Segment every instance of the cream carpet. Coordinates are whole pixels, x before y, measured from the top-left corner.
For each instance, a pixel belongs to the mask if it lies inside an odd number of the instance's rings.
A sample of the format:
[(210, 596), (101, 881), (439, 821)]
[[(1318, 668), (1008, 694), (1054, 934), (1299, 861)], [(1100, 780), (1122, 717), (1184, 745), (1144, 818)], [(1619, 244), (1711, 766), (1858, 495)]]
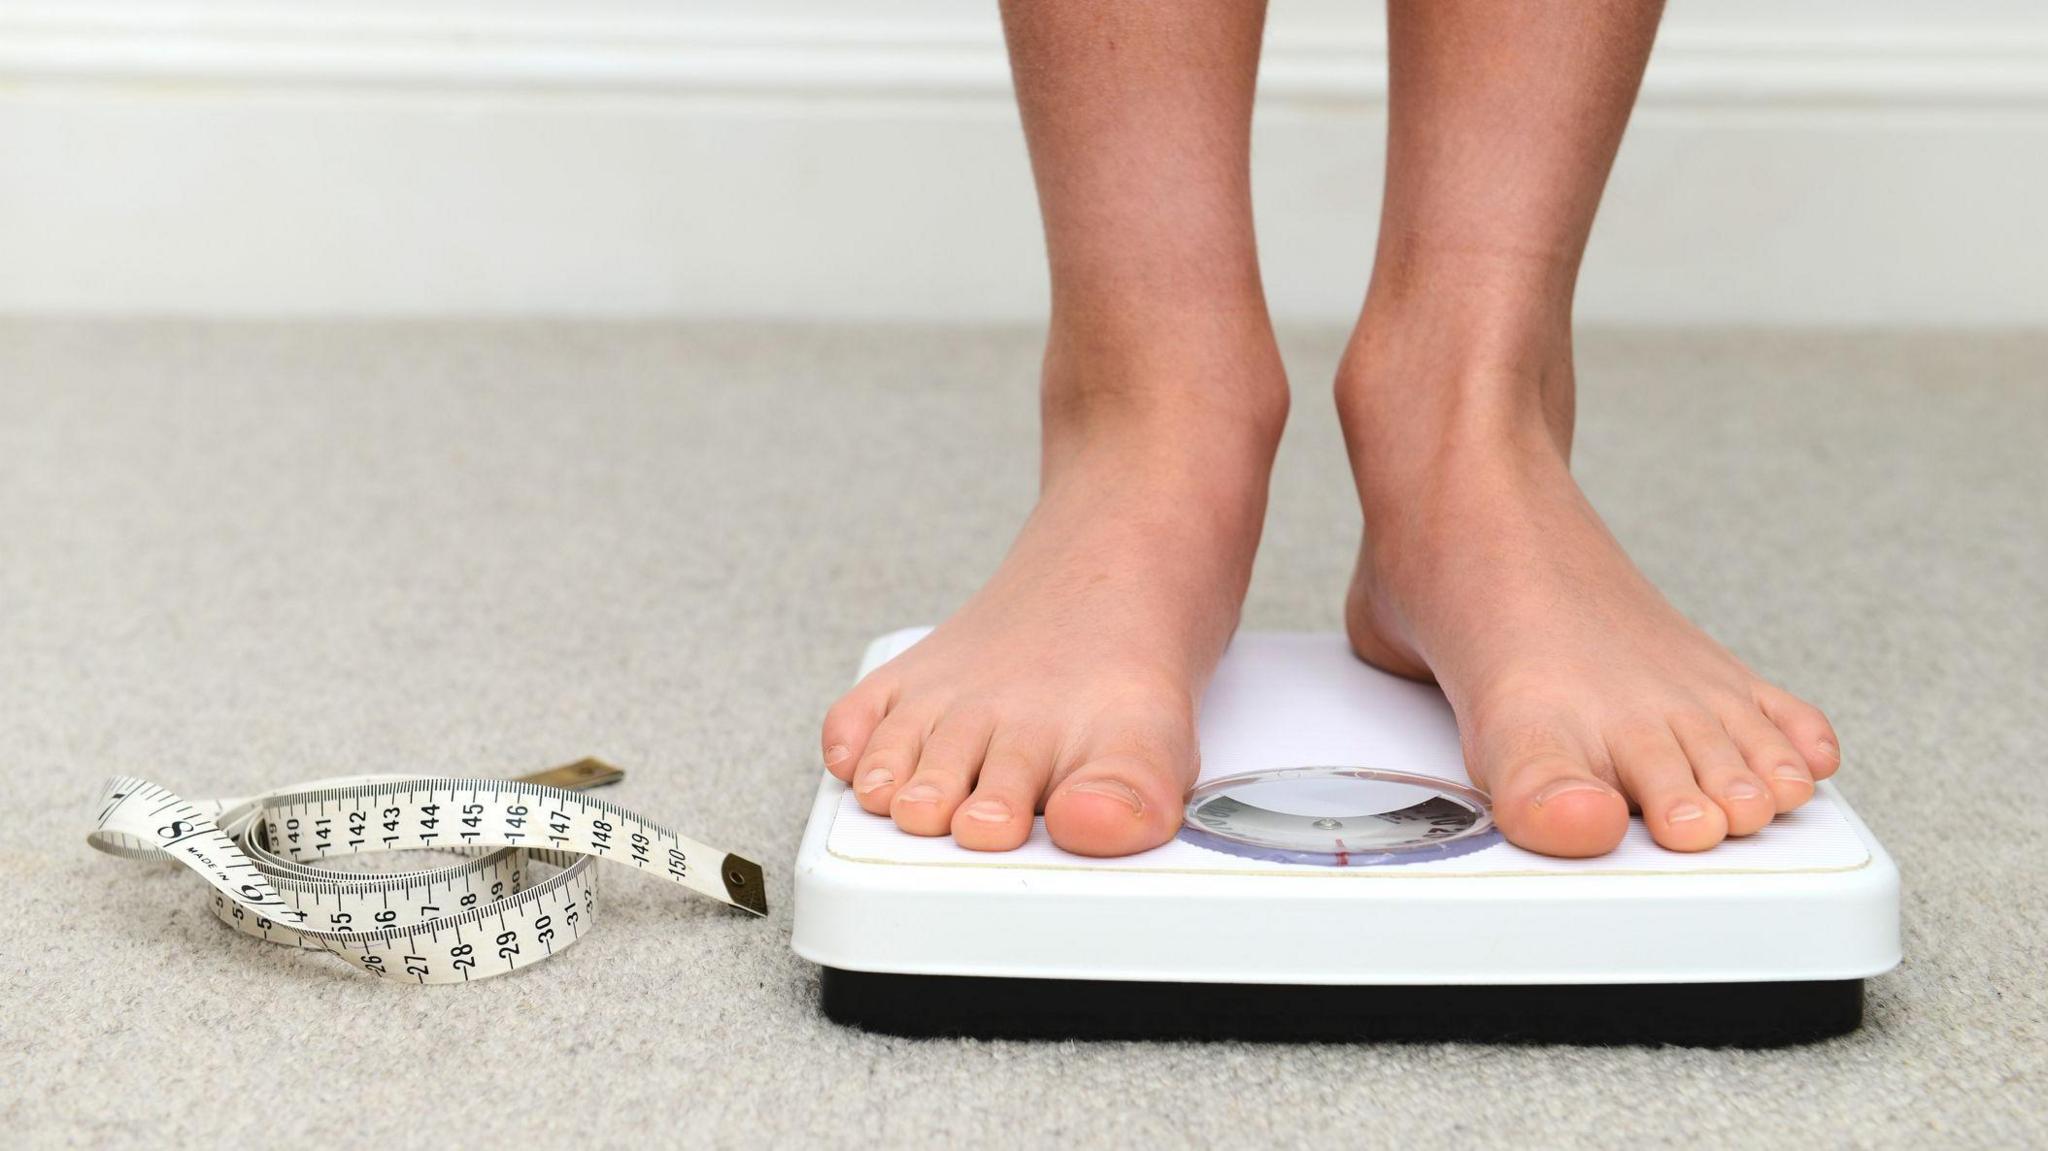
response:
[[(1585, 342), (1579, 472), (1616, 531), (1672, 599), (1759, 668), (1827, 708), (1845, 740), (1844, 789), (1905, 873), (1906, 964), (1872, 984), (1867, 1027), (1844, 1040), (1766, 1053), (1641, 1049), (911, 1042), (841, 1030), (818, 1015), (815, 972), (788, 951), (790, 863), (816, 777), (814, 727), (872, 633), (941, 616), (991, 568), (1032, 496), (1037, 345), (1032, 332), (537, 324), (208, 326), (0, 323), (0, 687), (7, 979), (0, 980), (0, 1130), (9, 1144), (144, 1146), (1032, 1146), (2012, 1147), (2048, 1141), (2044, 766), (2048, 758), (2048, 336), (1593, 334)], [(203, 796), (361, 770), (522, 771), (592, 752), (630, 769), (614, 798), (768, 863), (775, 915), (754, 921), (656, 884), (618, 877), (599, 931), (555, 963), (466, 989), (382, 987), (327, 957), (244, 941), (213, 921), (190, 874), (98, 856), (83, 843), (98, 780), (124, 770)], [(1358, 521), (1325, 393), (1341, 338), (1312, 332), (1288, 340), (1298, 397), (1247, 626), (1333, 628)]]

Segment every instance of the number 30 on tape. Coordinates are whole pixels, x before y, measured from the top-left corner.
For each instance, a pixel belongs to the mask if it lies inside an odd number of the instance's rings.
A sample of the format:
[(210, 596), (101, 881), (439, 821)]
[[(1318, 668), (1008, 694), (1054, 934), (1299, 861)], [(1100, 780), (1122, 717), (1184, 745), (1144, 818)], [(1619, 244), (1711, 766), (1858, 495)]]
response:
[[(145, 780), (123, 777), (107, 782), (89, 844), (114, 855), (181, 862), (211, 885), (216, 916), (242, 932), (272, 942), (333, 951), (372, 975), (409, 983), (459, 983), (504, 974), (549, 958), (590, 931), (595, 915), (598, 859), (631, 867), (758, 916), (767, 914), (763, 872), (756, 863), (683, 837), (628, 810), (575, 790), (622, 779), (624, 773), (594, 759), (518, 779), (358, 777), (305, 784), (246, 799), (188, 800)], [(401, 873), (338, 870), (320, 862), (363, 853), (452, 848), (465, 858), (451, 866)]]

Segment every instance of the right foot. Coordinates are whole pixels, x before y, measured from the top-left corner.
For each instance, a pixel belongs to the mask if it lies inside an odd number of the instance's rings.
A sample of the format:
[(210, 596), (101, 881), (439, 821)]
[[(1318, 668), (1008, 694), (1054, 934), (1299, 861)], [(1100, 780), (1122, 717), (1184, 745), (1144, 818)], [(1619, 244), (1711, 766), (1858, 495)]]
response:
[(829, 710), (821, 742), (827, 770), (851, 784), (861, 806), (920, 836), (950, 835), (970, 850), (1008, 851), (1025, 843), (1040, 809), (1053, 842), (1078, 855), (1123, 855), (1155, 847), (1174, 836), (1197, 767), (1196, 710), (1202, 692), (1236, 625), (1263, 519), (1268, 474), (1286, 411), (1286, 392), (1276, 351), (1262, 334), (1206, 348), (1182, 335), (1136, 351), (1104, 340), (1055, 339), (1046, 362), (1041, 498), (997, 573), (966, 605), (913, 647), (872, 672)]
[(1658, 845), (1697, 852), (1758, 829), (1808, 800), (1840, 761), (1834, 733), (1821, 712), (1758, 675), (1678, 613), (1631, 563), (1573, 480), (1568, 465), (1573, 388), (1566, 321), (1541, 324), (1552, 340), (1526, 336), (1507, 344), (1519, 354), (1498, 355), (1503, 342), (1486, 337), (1510, 325), (1412, 306), (1395, 321), (1371, 314), (1362, 322), (1339, 384), (1340, 406), (1368, 525), (1347, 607), (1347, 628), (1358, 655), (1385, 670), (1440, 683), (1457, 717), (1470, 776), (1491, 794), (1495, 816), (1508, 840), (1535, 852), (1574, 857), (1604, 854), (1621, 842), (1632, 805)]

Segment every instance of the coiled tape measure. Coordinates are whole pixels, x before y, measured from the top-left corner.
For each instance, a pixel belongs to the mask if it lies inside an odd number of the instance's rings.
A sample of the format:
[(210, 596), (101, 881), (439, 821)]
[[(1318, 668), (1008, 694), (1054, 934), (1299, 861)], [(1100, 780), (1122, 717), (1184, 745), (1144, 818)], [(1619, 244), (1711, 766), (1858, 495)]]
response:
[[(629, 866), (758, 916), (768, 914), (763, 873), (759, 864), (687, 838), (615, 804), (581, 794), (580, 789), (618, 781), (625, 773), (598, 760), (590, 759), (519, 779), (360, 777), (313, 782), (246, 799), (188, 800), (141, 778), (120, 777), (106, 783), (90, 845), (104, 852), (133, 858), (177, 860), (213, 886), (212, 909), (230, 927), (271, 942), (334, 952), (368, 973), (400, 982), (459, 983), (505, 974), (550, 957), (588, 933), (595, 918), (598, 859)], [(449, 866), (399, 873), (340, 870), (320, 862), (373, 852), (452, 849), (467, 857)]]

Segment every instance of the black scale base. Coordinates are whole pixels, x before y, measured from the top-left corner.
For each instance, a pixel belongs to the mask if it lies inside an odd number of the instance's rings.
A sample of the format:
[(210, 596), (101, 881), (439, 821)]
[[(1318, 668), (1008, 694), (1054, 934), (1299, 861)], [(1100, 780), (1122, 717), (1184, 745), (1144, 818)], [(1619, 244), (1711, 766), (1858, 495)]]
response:
[(821, 972), (825, 1015), (842, 1024), (901, 1036), (1048, 1039), (1238, 1040), (1288, 1042), (1420, 1042), (1447, 1041), (1769, 1047), (1810, 1042), (1854, 1031), (1862, 1023), (1863, 980), (1744, 983), (1514, 986), (1318, 986), (1125, 982), (912, 975), (827, 969)]

